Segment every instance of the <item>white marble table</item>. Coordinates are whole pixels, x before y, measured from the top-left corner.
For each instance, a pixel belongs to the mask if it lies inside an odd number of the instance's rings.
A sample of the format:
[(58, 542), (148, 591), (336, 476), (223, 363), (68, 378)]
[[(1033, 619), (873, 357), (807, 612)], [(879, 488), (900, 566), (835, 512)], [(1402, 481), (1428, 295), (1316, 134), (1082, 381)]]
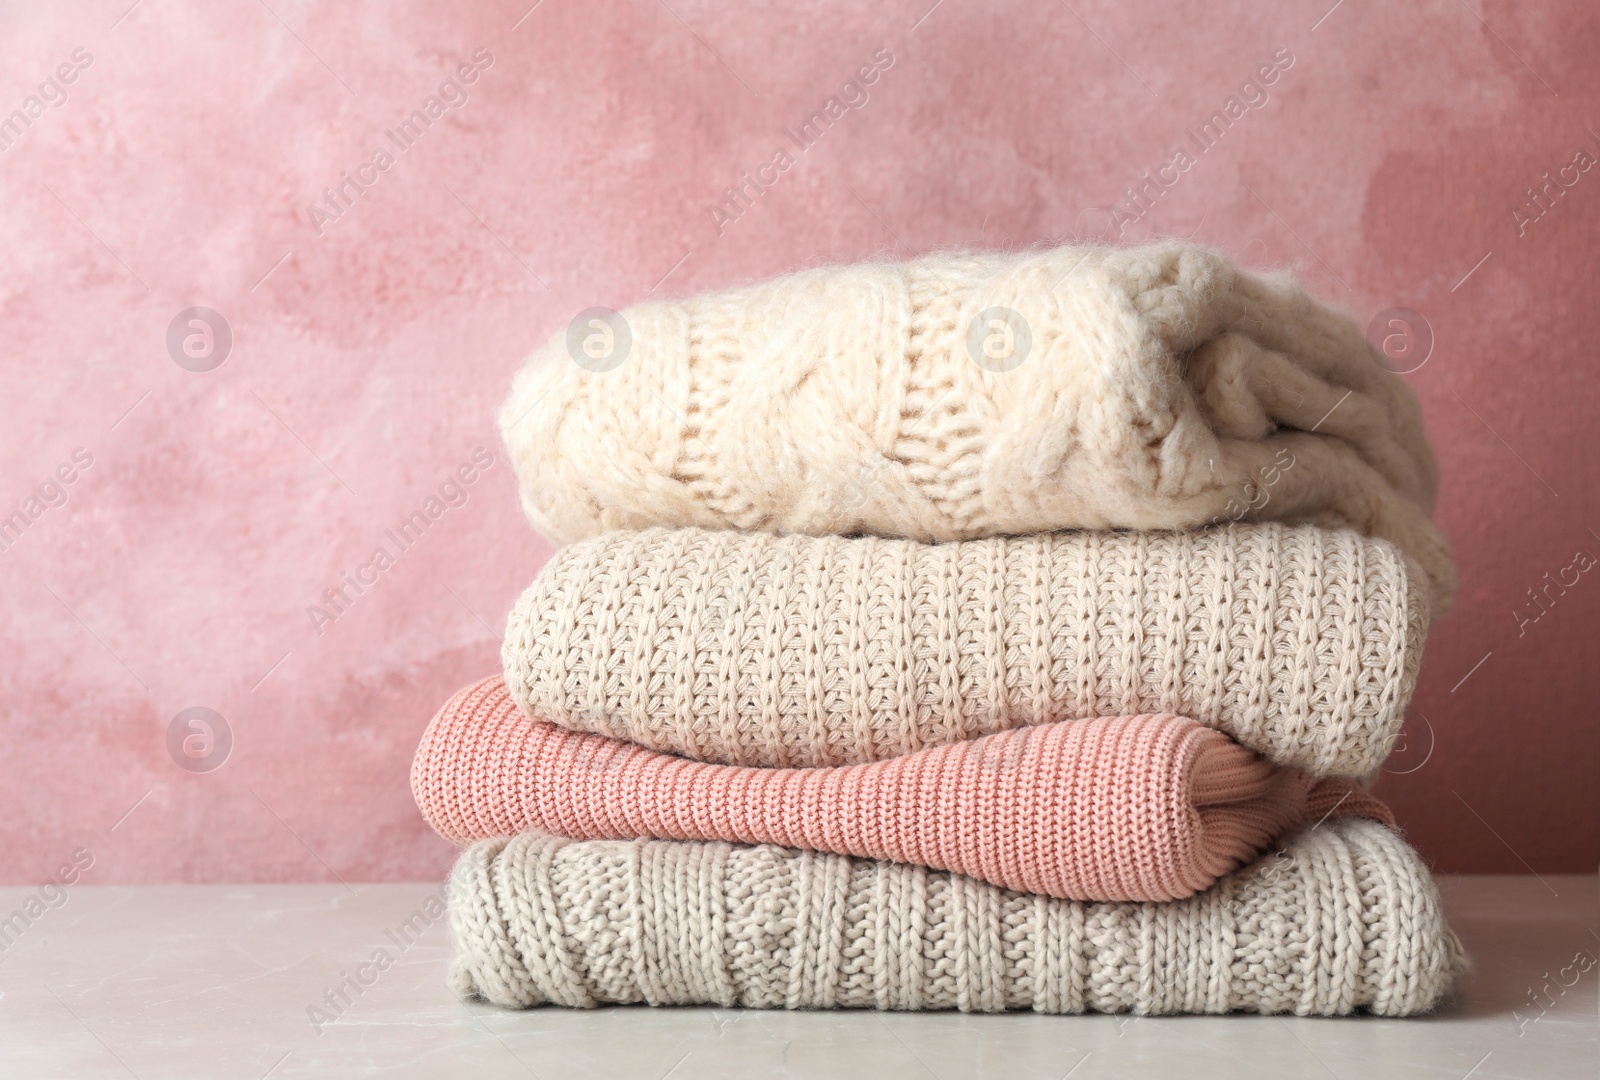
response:
[[(448, 943), (442, 922), (420, 929), (414, 942), (398, 930), (436, 885), (121, 887), (73, 886), (64, 900), (24, 927), (0, 928), (0, 1078), (244, 1078), (320, 1076), (684, 1078), (780, 1076), (972, 1078), (1223, 1077), (1468, 1078), (1600, 1078), (1600, 963), (1600, 919), (1596, 877), (1448, 877), (1442, 882), (1450, 915), (1478, 965), (1458, 1006), (1435, 1018), (1402, 1021), (1376, 1019), (1043, 1017), (1031, 1015), (816, 1013), (630, 1008), (580, 1012), (546, 1009), (515, 1013), (456, 1001), (442, 983)], [(324, 1000), (343, 972), (356, 973), (382, 947), (394, 960), (344, 1006)], [(21, 907), (37, 890), (0, 888), (0, 918)], [(310, 1018), (312, 1006), (337, 1016), (317, 1029)]]

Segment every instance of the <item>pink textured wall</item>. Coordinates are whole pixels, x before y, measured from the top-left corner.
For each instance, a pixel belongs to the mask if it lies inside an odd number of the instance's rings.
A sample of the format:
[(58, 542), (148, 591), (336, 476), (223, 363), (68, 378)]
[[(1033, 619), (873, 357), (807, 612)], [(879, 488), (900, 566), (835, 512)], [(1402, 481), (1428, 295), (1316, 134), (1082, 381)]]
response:
[[(89, 882), (424, 878), (443, 874), (450, 855), (411, 806), (406, 771), (420, 729), (449, 691), (494, 669), (504, 614), (551, 549), (522, 522), (491, 418), (521, 357), (580, 310), (746, 282), (806, 264), (965, 245), (1019, 245), (1099, 231), (1126, 188), (1189, 144), (1195, 160), (1148, 208), (1122, 215), (1125, 240), (1181, 235), (1225, 248), (1251, 267), (1297, 267), (1314, 293), (1367, 319), (1387, 307), (1417, 311), (1435, 338), (1428, 361), (1412, 373), (1445, 470), (1439, 519), (1454, 542), (1464, 584), (1455, 610), (1433, 633), (1405, 750), (1382, 786), (1414, 840), (1442, 871), (1582, 871), (1600, 862), (1599, 575), (1578, 568), (1600, 553), (1595, 494), (1600, 173), (1600, 9), (1584, 2), (1430, 2), (1171, 5), (1170, 17), (1106, 0), (909, 0), (733, 5), (697, 1), (336, 4), (110, 0), (11, 7), (0, 31), (0, 114), (39, 113), (0, 135), (0, 278), (6, 395), (0, 426), (0, 514), (41, 511), (1, 554), (5, 780), (0, 785), (0, 881), (37, 881), (84, 848)], [(716, 220), (723, 194), (882, 49), (890, 59), (862, 99), (740, 216)], [(428, 531), (338, 618), (316, 627), (306, 610), (465, 466)], [(167, 747), (171, 719), (196, 706), (225, 717), (234, 745), (215, 771), (182, 770)], [(191, 372), (180, 358), (191, 307), (221, 312), (233, 338), (221, 367)], [(394, 159), (337, 218), (309, 211), (384, 145)], [(1252, 103), (1215, 145), (1199, 153), (1187, 135), (1235, 95)], [(445, 114), (402, 152), (384, 134), (438, 92)], [(1527, 197), (1547, 171), (1554, 182), (1542, 213)], [(1245, 85), (1277, 57), (1272, 86)]]

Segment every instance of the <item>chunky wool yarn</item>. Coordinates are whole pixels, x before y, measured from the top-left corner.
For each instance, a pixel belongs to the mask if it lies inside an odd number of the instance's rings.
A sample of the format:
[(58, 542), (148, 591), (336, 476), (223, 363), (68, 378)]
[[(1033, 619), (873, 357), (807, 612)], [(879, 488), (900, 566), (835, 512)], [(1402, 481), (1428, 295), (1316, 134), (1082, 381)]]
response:
[(502, 655), (510, 693), (529, 715), (698, 760), (765, 766), (839, 765), (878, 760), (1009, 728), (1093, 716), (1171, 713), (1195, 718), (1275, 760), (1322, 776), (1375, 773), (1401, 729), (1429, 626), (1425, 585), (1396, 546), (1349, 531), (1264, 524), (1185, 532), (1070, 532), (930, 545), (902, 539), (787, 536), (687, 529), (611, 533), (558, 550), (510, 613)]
[(1194, 898), (1165, 904), (1086, 903), (1011, 892), (967, 878), (912, 866), (759, 846), (659, 841), (573, 841), (537, 833), (483, 841), (463, 851), (451, 876), (448, 905), (455, 950), (450, 979), (456, 992), (508, 1007), (634, 1003), (761, 1008), (868, 1008), (902, 1010), (1179, 1013), (1418, 1014), (1435, 1008), (1466, 964), (1459, 944), (1444, 922), (1436, 889), (1416, 853), (1379, 823), (1345, 818), (1301, 832), (1282, 850), (1228, 876)]
[(610, 318), (605, 363), (593, 363), (581, 325), (559, 331), (519, 371), (499, 421), (534, 526), (559, 543), (654, 525), (953, 540), (1077, 528), (1175, 529), (1240, 518), (1347, 526), (1394, 542), (1426, 571), (1438, 613), (1446, 607), (1456, 581), (1444, 539), (1431, 523), (1438, 475), (1414, 393), (1386, 367), (1350, 317), (1314, 302), (1288, 277), (1241, 272), (1207, 248), (1169, 242), (1138, 248), (1063, 247), (1014, 253), (972, 252), (813, 270), (685, 301), (642, 303)]
[(1386, 808), (1347, 780), (1312, 780), (1301, 771), (1277, 768), (1214, 730), (1177, 716), (1110, 717), (1026, 727), (854, 767), (774, 769), (696, 763), (602, 736), (580, 734), (522, 715), (497, 676), (462, 690), (445, 705), (424, 735), (413, 766), (413, 791), (424, 816), (444, 838), (461, 843), (536, 829), (577, 839), (644, 838), (770, 843), (951, 870), (1005, 887), (1070, 899), (1162, 901), (1191, 895), (1255, 856), (1293, 824), (1338, 814), (1362, 814), (1393, 823)]

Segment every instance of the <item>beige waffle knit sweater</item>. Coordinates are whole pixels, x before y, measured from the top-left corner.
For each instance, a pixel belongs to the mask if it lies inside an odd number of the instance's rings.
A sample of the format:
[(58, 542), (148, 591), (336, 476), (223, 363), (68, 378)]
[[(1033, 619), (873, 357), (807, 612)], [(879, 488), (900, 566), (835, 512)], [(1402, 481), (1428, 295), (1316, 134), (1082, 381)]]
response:
[(1414, 394), (1381, 360), (1349, 317), (1316, 303), (1288, 278), (1241, 273), (1214, 251), (1173, 242), (1133, 249), (1081, 248), (935, 255), (902, 264), (875, 263), (818, 269), (686, 301), (640, 303), (603, 330), (606, 363), (595, 365), (582, 325), (557, 333), (520, 371), (499, 420), (534, 526), (562, 544), (613, 529), (668, 525), (944, 540), (1077, 528), (1175, 528), (1243, 518), (1347, 526), (1393, 541), (1423, 566), (1441, 614), (1456, 583), (1445, 543), (1430, 521), (1438, 478)]
[(1277, 761), (1321, 775), (1363, 776), (1377, 770), (1398, 735), (1417, 672), (1428, 623), (1425, 590), (1396, 546), (1346, 531), (1264, 524), (1177, 533), (1063, 533), (929, 545), (912, 541), (661, 529), (613, 533), (558, 550), (510, 614), (503, 651), (506, 685), (528, 715), (697, 760), (764, 766), (840, 765), (879, 760), (1012, 727), (1094, 716), (1171, 713), (1193, 717)]
[(1302, 832), (1280, 854), (1263, 858), (1190, 899), (1166, 903), (1088, 903), (1021, 894), (919, 867), (775, 848), (661, 841), (570, 841), (535, 833), (477, 843), (462, 854), (451, 877), (449, 911), (456, 950), (451, 979), (455, 991), (514, 1008), (548, 1003), (585, 1008), (608, 1003), (918, 1010), (1180, 1013), (1256, 1012), (1338, 1016), (1362, 1009), (1392, 1017), (1427, 1012), (1441, 1000), (1466, 961), (1443, 920), (1435, 887), (1417, 855), (1383, 825), (1343, 819)]

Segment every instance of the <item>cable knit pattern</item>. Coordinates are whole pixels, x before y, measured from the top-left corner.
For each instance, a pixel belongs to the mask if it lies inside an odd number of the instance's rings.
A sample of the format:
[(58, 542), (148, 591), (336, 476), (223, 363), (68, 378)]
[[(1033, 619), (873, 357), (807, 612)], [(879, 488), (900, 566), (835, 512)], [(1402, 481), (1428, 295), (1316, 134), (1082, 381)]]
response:
[(1181, 1013), (1418, 1014), (1435, 1008), (1466, 964), (1459, 944), (1444, 922), (1435, 888), (1418, 856), (1388, 829), (1371, 822), (1346, 818), (1302, 832), (1282, 850), (1226, 877), (1206, 893), (1168, 904), (1086, 903), (1019, 894), (952, 874), (895, 864), (761, 846), (655, 841), (572, 841), (536, 833), (481, 842), (463, 851), (450, 878), (449, 912), (455, 947), (450, 981), (456, 992), (513, 1008), (547, 1004), (581, 1007), (626, 1003), (763, 1008), (871, 1008), (894, 1010)]
[(447, 703), (425, 733), (413, 769), (413, 791), (426, 818), (445, 838), (459, 843), (536, 829), (579, 839), (639, 838), (770, 843), (951, 870), (1006, 887), (1065, 898), (1159, 901), (1189, 896), (1258, 854), (1292, 824), (1332, 814), (1365, 814), (1391, 821), (1383, 805), (1345, 780), (1313, 781), (1302, 772), (1276, 767), (1215, 731), (1176, 716), (1117, 717), (1039, 725), (849, 768), (770, 769), (697, 763), (523, 717), (496, 676), (465, 689)]
[(1013, 727), (1094, 716), (1171, 713), (1195, 718), (1277, 761), (1320, 775), (1369, 775), (1377, 770), (1399, 734), (1429, 627), (1426, 591), (1396, 546), (1351, 532), (1266, 523), (1188, 532), (1070, 532), (933, 545), (875, 538), (810, 537), (662, 528), (613, 533), (558, 550), (510, 613), (503, 652), (506, 685), (527, 714), (698, 760), (764, 766), (838, 765), (880, 760)]
[[(655, 525), (952, 540), (1077, 528), (1175, 529), (1240, 518), (1346, 526), (1393, 541), (1422, 565), (1441, 614), (1457, 582), (1444, 539), (1431, 523), (1438, 473), (1414, 393), (1382, 361), (1349, 316), (1315, 303), (1289, 278), (1238, 272), (1218, 252), (1169, 241), (1148, 247), (945, 253), (910, 261), (823, 268), (684, 301), (642, 303), (622, 312), (632, 344), (615, 369), (596, 373), (574, 362), (564, 327), (519, 371), (499, 421), (534, 526), (558, 543)], [(973, 347), (997, 332), (1006, 334), (1004, 371)], [(1016, 313), (1009, 324), (995, 319), (996, 308)]]

